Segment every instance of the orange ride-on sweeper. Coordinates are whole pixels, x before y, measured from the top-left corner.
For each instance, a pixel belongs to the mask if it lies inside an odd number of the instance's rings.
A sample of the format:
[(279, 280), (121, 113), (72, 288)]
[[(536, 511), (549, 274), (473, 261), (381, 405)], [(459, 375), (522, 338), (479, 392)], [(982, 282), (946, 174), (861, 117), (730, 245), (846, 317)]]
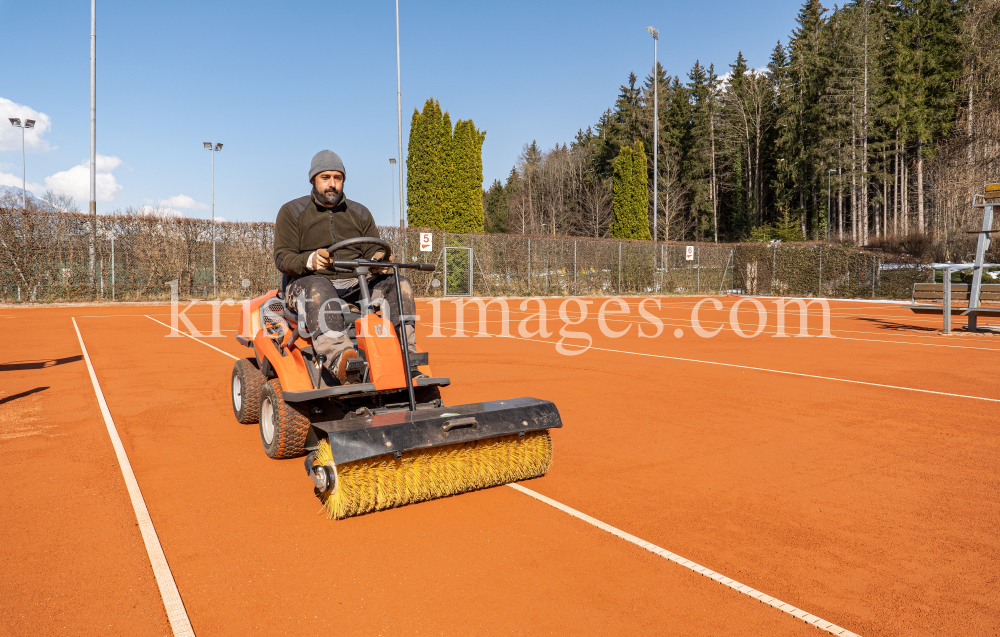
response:
[[(330, 267), (356, 275), (360, 286), (359, 312), (344, 310), (348, 334), (363, 366), (361, 383), (339, 384), (324, 366), (324, 357), (315, 353), (307, 330), (282, 291), (272, 291), (245, 304), (237, 340), (255, 355), (237, 361), (232, 372), (232, 405), (238, 422), (245, 424), (259, 423), (260, 436), (267, 456), (277, 459), (305, 456), (305, 468), (330, 518), (341, 518), (540, 476), (550, 467), (552, 454), (548, 429), (562, 426), (559, 412), (552, 402), (526, 397), (445, 407), (439, 388), (450, 384), (450, 379), (431, 375), (426, 353), (411, 353), (388, 317), (388, 304), (372, 304), (366, 278), (372, 268), (392, 268), (400, 308), (399, 270), (434, 271), (434, 265), (388, 262), (392, 247), (379, 238), (358, 237), (339, 242), (327, 250), (332, 255), (348, 245), (375, 244), (385, 250), (386, 261), (334, 260)], [(415, 316), (401, 316), (401, 325), (416, 322)]]

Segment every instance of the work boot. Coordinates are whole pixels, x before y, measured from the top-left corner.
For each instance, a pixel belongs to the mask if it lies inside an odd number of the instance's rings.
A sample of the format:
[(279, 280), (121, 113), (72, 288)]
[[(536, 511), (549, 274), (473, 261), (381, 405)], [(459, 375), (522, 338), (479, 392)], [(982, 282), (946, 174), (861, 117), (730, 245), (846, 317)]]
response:
[(328, 369), (333, 377), (343, 385), (351, 384), (360, 381), (365, 367), (363, 361), (358, 355), (357, 351), (352, 348), (348, 348), (335, 357), (328, 365)]

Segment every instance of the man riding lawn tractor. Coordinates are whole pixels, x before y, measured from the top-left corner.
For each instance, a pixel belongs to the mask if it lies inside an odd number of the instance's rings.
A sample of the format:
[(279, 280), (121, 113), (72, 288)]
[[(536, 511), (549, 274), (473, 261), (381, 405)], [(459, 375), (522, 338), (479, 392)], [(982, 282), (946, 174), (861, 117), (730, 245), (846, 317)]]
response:
[[(286, 203), (279, 209), (275, 228), (274, 253), (276, 268), (285, 275), (285, 298), (303, 320), (317, 354), (322, 356), (332, 376), (342, 384), (361, 382), (364, 366), (348, 336), (344, 313), (363, 300), (357, 275), (328, 267), (333, 260), (367, 259), (380, 262), (385, 258), (386, 250), (373, 243), (360, 243), (338, 250), (336, 255), (328, 254), (327, 247), (348, 239), (364, 237), (380, 239), (379, 231), (368, 208), (343, 196), (346, 171), (340, 156), (326, 149), (313, 157), (309, 171), (309, 180), (313, 187), (311, 194)], [(396, 284), (389, 268), (373, 268), (368, 280), (372, 305), (380, 307), (383, 317), (390, 318), (397, 332), (402, 329), (400, 316), (416, 314), (412, 288), (407, 278), (399, 276), (402, 308), (398, 307)], [(406, 338), (413, 365), (423, 364), (416, 352), (413, 325), (405, 325)]]
[(329, 516), (337, 519), (544, 475), (552, 458), (550, 429), (563, 426), (557, 409), (551, 402), (527, 397), (445, 406), (440, 390), (452, 381), (430, 373), (427, 353), (416, 353), (413, 326), (417, 319), (411, 286), (400, 270), (435, 271), (434, 264), (393, 262), (391, 244), (381, 239), (368, 209), (342, 195), (346, 172), (339, 156), (326, 150), (314, 156), (309, 172), (312, 193), (281, 206), (275, 228), (275, 264), (285, 277), (284, 286), (245, 303), (236, 340), (253, 354), (235, 362), (230, 379), (233, 413), (240, 424), (258, 423), (265, 454), (278, 460), (305, 456), (304, 467)]

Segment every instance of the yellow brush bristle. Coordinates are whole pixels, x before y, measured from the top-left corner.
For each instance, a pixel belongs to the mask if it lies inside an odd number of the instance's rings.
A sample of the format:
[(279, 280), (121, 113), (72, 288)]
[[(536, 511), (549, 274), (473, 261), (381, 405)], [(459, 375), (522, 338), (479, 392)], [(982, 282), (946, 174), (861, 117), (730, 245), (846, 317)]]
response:
[[(399, 460), (389, 454), (337, 466), (337, 489), (323, 496), (327, 517), (341, 519), (370, 512), (504, 484), (543, 475), (552, 463), (551, 439), (547, 431), (527, 432), (523, 438), (513, 435), (445, 446), (404, 452)], [(329, 441), (322, 440), (314, 464), (319, 465), (334, 464)]]

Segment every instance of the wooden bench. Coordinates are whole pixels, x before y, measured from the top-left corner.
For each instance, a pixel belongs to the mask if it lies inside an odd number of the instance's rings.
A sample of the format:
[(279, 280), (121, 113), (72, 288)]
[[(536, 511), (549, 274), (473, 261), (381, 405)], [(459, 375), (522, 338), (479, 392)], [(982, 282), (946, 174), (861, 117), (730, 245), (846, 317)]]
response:
[[(925, 302), (944, 302), (944, 283), (918, 283), (913, 286), (912, 298), (913, 308), (920, 308), (918, 301)], [(1000, 302), (1000, 284), (982, 284), (980, 302)], [(968, 302), (970, 293), (971, 285), (962, 283), (951, 283), (951, 298), (952, 302), (959, 301)], [(969, 309), (966, 307), (953, 307), (953, 314)], [(1000, 312), (1000, 307), (996, 308), (979, 308), (995, 310)], [(928, 306), (930, 310), (936, 306)], [(940, 313), (940, 308), (937, 308), (937, 313)]]
[[(962, 283), (950, 283), (950, 299), (946, 302), (946, 292), (944, 283), (918, 283), (913, 286), (911, 305), (903, 307), (912, 311), (917, 314), (945, 314), (945, 303), (951, 308), (944, 323), (944, 332), (949, 333), (951, 325), (950, 315), (968, 316), (970, 329), (976, 330), (976, 318), (980, 315), (1000, 315), (1000, 306), (969, 308), (967, 304), (969, 300), (971, 285)], [(980, 302), (989, 302), (1000, 303), (1000, 284), (982, 284), (980, 295)], [(957, 306), (951, 305), (957, 301), (967, 305)], [(942, 303), (932, 305), (931, 302)]]

